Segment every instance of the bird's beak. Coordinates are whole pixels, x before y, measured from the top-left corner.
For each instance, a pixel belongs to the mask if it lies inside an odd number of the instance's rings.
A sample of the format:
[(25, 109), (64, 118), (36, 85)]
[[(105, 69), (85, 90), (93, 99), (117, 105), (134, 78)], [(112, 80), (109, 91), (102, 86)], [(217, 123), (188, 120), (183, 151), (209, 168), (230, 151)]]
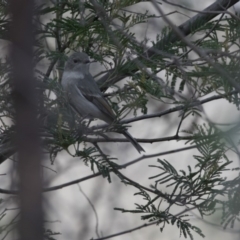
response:
[(84, 64), (89, 64), (90, 62), (90, 60), (86, 60), (85, 59)]

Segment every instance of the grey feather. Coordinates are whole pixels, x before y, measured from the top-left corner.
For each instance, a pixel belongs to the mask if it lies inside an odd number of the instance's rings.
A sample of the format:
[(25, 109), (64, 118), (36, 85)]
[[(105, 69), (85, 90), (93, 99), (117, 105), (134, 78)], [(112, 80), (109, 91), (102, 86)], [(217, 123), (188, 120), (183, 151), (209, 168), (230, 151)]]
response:
[[(66, 93), (68, 99), (70, 103), (80, 116), (84, 117), (93, 118), (98, 118), (110, 124), (116, 119), (115, 115), (110, 106), (104, 97), (95, 81), (92, 76), (89, 72), (89, 58), (87, 54), (79, 52), (76, 52), (70, 56), (65, 66), (62, 81), (62, 86)], [(139, 153), (144, 150), (132, 136), (126, 131), (120, 131), (132, 144), (136, 148)]]

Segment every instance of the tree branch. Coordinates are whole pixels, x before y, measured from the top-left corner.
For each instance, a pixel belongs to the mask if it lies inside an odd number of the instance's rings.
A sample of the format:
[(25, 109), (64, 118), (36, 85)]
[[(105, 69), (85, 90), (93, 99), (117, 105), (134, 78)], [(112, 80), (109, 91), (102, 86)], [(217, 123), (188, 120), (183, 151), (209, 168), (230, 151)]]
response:
[[(238, 0), (217, 0), (211, 5), (184, 23), (177, 27), (180, 32), (185, 36), (186, 36), (195, 31), (199, 28), (218, 15), (238, 2)], [(119, 81), (126, 77), (132, 76), (133, 73), (139, 70), (135, 62), (141, 62), (141, 58), (137, 58), (127, 63), (122, 67), (126, 69), (126, 66), (132, 66), (128, 68), (129, 72), (120, 73), (119, 72), (117, 76), (111, 77), (116, 70), (114, 69), (111, 70), (97, 81), (98, 85), (101, 86), (102, 90)], [(150, 58), (157, 54), (162, 55), (162, 51), (164, 51), (164, 47), (170, 43), (174, 43), (182, 39), (177, 35), (173, 29), (167, 36), (158, 42), (157, 42), (155, 46), (147, 50), (146, 55), (149, 59)]]

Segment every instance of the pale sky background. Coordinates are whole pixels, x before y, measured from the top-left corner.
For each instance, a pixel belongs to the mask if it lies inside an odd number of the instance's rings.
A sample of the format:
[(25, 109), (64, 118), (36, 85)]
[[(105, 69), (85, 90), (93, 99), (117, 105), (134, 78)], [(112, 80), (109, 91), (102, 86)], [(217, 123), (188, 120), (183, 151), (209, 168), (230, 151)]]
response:
[[(114, 207), (133, 209), (135, 208), (134, 203), (144, 203), (141, 197), (134, 196), (134, 193), (139, 192), (135, 188), (122, 184), (118, 178), (112, 175), (112, 180), (111, 184), (100, 176), (81, 183), (80, 187), (91, 201), (96, 210), (98, 218), (98, 231), (105, 236), (127, 230), (141, 225), (147, 222), (141, 220), (139, 214), (123, 213), (113, 210)], [(95, 231), (96, 225), (96, 217), (89, 203), (86, 198), (79, 189), (79, 185), (73, 185), (67, 188), (43, 194), (46, 201), (45, 206), (47, 215), (46, 219), (50, 221), (49, 228), (54, 231), (62, 233), (55, 239), (64, 240), (87, 240), (93, 238), (97, 238)], [(54, 165), (50, 165), (48, 160), (43, 163), (58, 172), (56, 173), (47, 169), (43, 170), (45, 177), (50, 180), (49, 186), (61, 184), (87, 176), (92, 174), (90, 167), (85, 166), (81, 160), (70, 158), (66, 152), (57, 156)], [(154, 138), (175, 135), (177, 123), (179, 122), (179, 113), (174, 113), (164, 117), (141, 121), (133, 124), (129, 130), (134, 137), (139, 138)], [(161, 234), (159, 227), (153, 226), (149, 227), (110, 239), (123, 240), (132, 240), (151, 239), (172, 240), (179, 239), (179, 229), (175, 226), (167, 225)], [(203, 105), (207, 118), (220, 122), (239, 121), (239, 115), (234, 105), (230, 104), (224, 100), (220, 100)], [(150, 181), (147, 179), (154, 174), (156, 170), (147, 166), (157, 164), (157, 158), (153, 158), (144, 160), (125, 169), (122, 173), (149, 188)], [(240, 235), (205, 223), (194, 214), (191, 218), (191, 222), (202, 229), (207, 239), (215, 240), (228, 239), (239, 239)], [(106, 153), (114, 152), (119, 164), (128, 162), (140, 156), (136, 151), (129, 143), (113, 143), (109, 144), (105, 144), (103, 150)], [(164, 24), (162, 18), (153, 20), (134, 29), (141, 41), (145, 36), (153, 40)], [(193, 157), (194, 151), (187, 151), (160, 157), (166, 159), (178, 169), (182, 169), (186, 170), (188, 165), (194, 166)], [(180, 148), (185, 146), (183, 142), (172, 142), (167, 142), (151, 144), (145, 144), (141, 143), (147, 154), (160, 152)], [(177, 14), (171, 15), (171, 20), (178, 26), (196, 13), (185, 12), (181, 9), (175, 8), (163, 3), (162, 7), (166, 13), (171, 12), (176, 10), (187, 15)], [(201, 1), (197, 0), (183, 1), (173, 0), (171, 1), (198, 10), (202, 10), (214, 1)], [(151, 3), (145, 3), (136, 5), (131, 10), (144, 12), (146, 8), (152, 13), (157, 13)], [(152, 113), (159, 112), (162, 108), (161, 103), (151, 99), (148, 113)], [(12, 162), (8, 161), (1, 165), (1, 169), (0, 174), (5, 173), (11, 177)], [(221, 216), (215, 215), (204, 220), (214, 223), (219, 223)], [(1, 188), (8, 188), (10, 183), (6, 176), (2, 176)], [(99, 71), (99, 65), (97, 63), (90, 67), (93, 74)], [(189, 129), (189, 122), (185, 121), (181, 129)], [(203, 238), (193, 233), (195, 240)], [(184, 209), (175, 209), (176, 213)], [(160, 76), (164, 79), (164, 73)], [(11, 200), (12, 199), (8, 199), (8, 204)], [(182, 235), (181, 239), (185, 239)]]

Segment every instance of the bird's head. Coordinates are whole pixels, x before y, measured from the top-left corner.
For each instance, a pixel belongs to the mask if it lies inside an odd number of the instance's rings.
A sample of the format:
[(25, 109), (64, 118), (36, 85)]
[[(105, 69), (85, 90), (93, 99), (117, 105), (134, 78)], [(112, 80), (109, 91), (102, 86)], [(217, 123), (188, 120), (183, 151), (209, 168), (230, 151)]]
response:
[(84, 72), (89, 70), (89, 65), (90, 61), (88, 55), (86, 53), (82, 52), (74, 52), (69, 58), (65, 65), (65, 70), (68, 71), (76, 71), (80, 70)]

